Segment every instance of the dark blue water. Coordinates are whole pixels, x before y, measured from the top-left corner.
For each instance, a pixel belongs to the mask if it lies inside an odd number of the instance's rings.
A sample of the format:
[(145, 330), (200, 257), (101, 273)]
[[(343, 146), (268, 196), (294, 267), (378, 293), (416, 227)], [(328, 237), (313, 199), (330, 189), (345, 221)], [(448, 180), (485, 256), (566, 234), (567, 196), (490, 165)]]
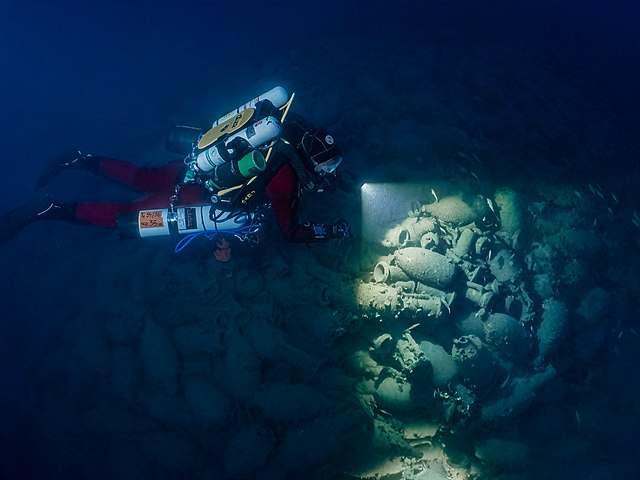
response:
[[(202, 126), (276, 84), (298, 93), (293, 109), (335, 132), (346, 155), (344, 166), (354, 184), (444, 179), (469, 186), (469, 195), (489, 195), (495, 188), (511, 187), (533, 206), (568, 193), (572, 212), (545, 210), (545, 226), (588, 227), (603, 242), (596, 256), (569, 253), (561, 259), (565, 278), (575, 273), (569, 265), (581, 265), (589, 274), (559, 290), (573, 312), (589, 289), (601, 286), (612, 295), (599, 328), (574, 328), (553, 363), (563, 374), (537, 394), (540, 398), (507, 425), (451, 421), (452, 434), (437, 436), (452, 465), (471, 471), (476, 461), (488, 478), (625, 478), (639, 469), (633, 448), (638, 434), (638, 312), (637, 251), (640, 228), (632, 222), (638, 209), (640, 78), (640, 9), (635, 2), (473, 1), (270, 2), (49, 2), (5, 1), (0, 8), (0, 213), (32, 198), (38, 176), (55, 154), (73, 147), (157, 167), (176, 159), (162, 148), (167, 127), (177, 123)], [(230, 266), (217, 265), (204, 241), (175, 257), (171, 241), (124, 242), (112, 231), (44, 221), (28, 227), (0, 250), (3, 277), (0, 283), (0, 478), (337, 478), (341, 474), (362, 478), (375, 459), (393, 455), (412, 456), (398, 445), (374, 443), (373, 420), (354, 397), (354, 385), (367, 376), (351, 360), (355, 352), (368, 350), (373, 327), (365, 321), (347, 321), (356, 310), (354, 298), (328, 300), (333, 292), (347, 292), (376, 263), (353, 246), (330, 244), (311, 249), (285, 244), (271, 224), (266, 242), (256, 250), (240, 245)], [(73, 171), (57, 179), (47, 191), (61, 200), (131, 199), (131, 192), (92, 176)], [(346, 216), (358, 227), (361, 204), (352, 190), (310, 199), (304, 207), (323, 222)], [(528, 446), (528, 457), (514, 466), (478, 459), (477, 443), (494, 436)], [(419, 408), (394, 414), (400, 424), (418, 419), (446, 425), (439, 414)]]

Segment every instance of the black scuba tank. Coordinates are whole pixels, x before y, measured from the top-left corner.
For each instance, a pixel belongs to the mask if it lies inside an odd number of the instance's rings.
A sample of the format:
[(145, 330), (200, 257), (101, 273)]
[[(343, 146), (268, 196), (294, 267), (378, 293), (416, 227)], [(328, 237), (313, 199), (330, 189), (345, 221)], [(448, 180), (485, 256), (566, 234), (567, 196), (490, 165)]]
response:
[(171, 128), (166, 137), (166, 146), (167, 150), (173, 153), (184, 155), (187, 155), (192, 152), (193, 147), (197, 142), (202, 134), (202, 129), (195, 127), (178, 125)]

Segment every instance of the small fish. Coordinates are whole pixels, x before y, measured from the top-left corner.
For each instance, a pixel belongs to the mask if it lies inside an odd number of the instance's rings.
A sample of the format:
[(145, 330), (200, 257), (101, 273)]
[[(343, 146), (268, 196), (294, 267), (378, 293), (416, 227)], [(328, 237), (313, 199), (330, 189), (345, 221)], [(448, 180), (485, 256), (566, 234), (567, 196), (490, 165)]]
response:
[(593, 185), (592, 184), (588, 184), (588, 187), (591, 192), (591, 193), (595, 195), (596, 193), (596, 191)]
[(581, 428), (582, 426), (581, 418), (579, 413), (578, 410), (575, 410), (575, 415), (576, 421), (578, 428)]
[(483, 164), (483, 163), (478, 157), (475, 153), (472, 153), (472, 155), (473, 159), (479, 163), (479, 164)]
[(574, 190), (574, 194), (578, 197), (578, 199), (582, 200), (583, 198), (582, 194), (577, 190)]
[(508, 383), (509, 382), (511, 373), (509, 371), (507, 375), (507, 376), (500, 386), (499, 389), (501, 389), (505, 387)]
[(613, 209), (611, 207), (607, 207), (607, 212), (608, 210), (609, 215), (613, 216), (614, 214)]
[(435, 199), (436, 204), (439, 200), (437, 195), (436, 194), (435, 190), (432, 187), (431, 189), (431, 193)]
[(474, 171), (470, 170), (469, 171), (469, 172), (475, 179), (479, 181), (479, 177), (478, 176)]
[(486, 201), (488, 205), (491, 210), (491, 211), (495, 213), (495, 209), (492, 200), (490, 198), (486, 198)]
[(632, 328), (629, 329), (629, 330), (631, 333), (637, 337), (639, 337), (640, 336), (637, 332), (637, 331)]
[(451, 310), (450, 305), (444, 298), (440, 298), (440, 301), (442, 305), (444, 305), (447, 310), (449, 314), (451, 314)]
[[(514, 297), (512, 296), (507, 296), (505, 299), (505, 309), (508, 314), (510, 309), (510, 308), (514, 300)], [(532, 329), (534, 328), (532, 327), (531, 327)]]
[(416, 323), (406, 329), (405, 329), (404, 333), (409, 332), (414, 329), (421, 325), (420, 323)]
[(619, 203), (618, 197), (613, 193), (610, 194), (615, 205), (618, 205)]
[(470, 159), (468, 155), (463, 152), (457, 152), (457, 155), (462, 158), (466, 160), (468, 160)]
[(531, 254), (525, 256), (525, 262), (528, 271), (533, 271), (534, 260)]

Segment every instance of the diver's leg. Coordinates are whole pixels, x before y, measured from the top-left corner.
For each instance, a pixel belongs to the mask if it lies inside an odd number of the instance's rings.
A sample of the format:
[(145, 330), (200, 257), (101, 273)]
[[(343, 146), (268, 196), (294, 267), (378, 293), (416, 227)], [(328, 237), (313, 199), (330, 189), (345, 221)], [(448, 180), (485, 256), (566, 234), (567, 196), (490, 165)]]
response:
[(126, 212), (136, 212), (140, 210), (159, 208), (167, 208), (167, 199), (165, 195), (153, 195), (141, 200), (127, 203), (119, 202), (88, 202), (64, 203), (57, 201), (46, 195), (40, 194), (24, 204), (1, 215), (0, 216), (0, 246), (16, 236), (25, 228), (32, 223), (43, 220), (55, 220), (78, 224), (93, 225), (108, 228), (116, 228), (119, 214)]
[(84, 154), (79, 151), (75, 151), (57, 158), (49, 165), (38, 181), (37, 187), (42, 188), (56, 178), (59, 173), (69, 170), (81, 170), (105, 177), (139, 191), (148, 193), (171, 192), (178, 178), (178, 174), (184, 166), (181, 162), (175, 162), (160, 168), (139, 167), (131, 163), (103, 156), (88, 154)]
[(176, 184), (179, 180), (179, 174), (184, 167), (183, 162), (176, 162), (170, 163), (163, 167), (156, 168), (150, 167), (140, 167), (131, 163), (106, 157), (93, 157), (98, 159), (97, 172), (100, 175), (139, 191), (149, 193), (164, 193), (169, 196), (173, 191)]
[(118, 217), (122, 213), (137, 212), (141, 210), (163, 208), (167, 208), (168, 202), (166, 195), (153, 195), (141, 200), (126, 203), (120, 202), (80, 202), (76, 204), (74, 213), (76, 222), (110, 228), (117, 228)]

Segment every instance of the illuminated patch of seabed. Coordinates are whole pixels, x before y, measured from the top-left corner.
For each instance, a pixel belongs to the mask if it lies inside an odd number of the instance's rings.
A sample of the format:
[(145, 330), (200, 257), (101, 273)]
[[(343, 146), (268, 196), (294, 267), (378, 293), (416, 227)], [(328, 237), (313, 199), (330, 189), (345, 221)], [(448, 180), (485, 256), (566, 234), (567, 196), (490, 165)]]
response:
[[(522, 471), (533, 456), (544, 466), (547, 454), (535, 439), (514, 437), (508, 426), (542, 397), (545, 385), (561, 380), (562, 371), (590, 362), (600, 348), (612, 329), (606, 313), (612, 295), (606, 290), (620, 282), (620, 278), (606, 279), (606, 274), (595, 284), (594, 259), (603, 264), (603, 251), (610, 263), (617, 262), (619, 234), (638, 239), (640, 227), (639, 214), (622, 208), (615, 192), (606, 192), (598, 185), (551, 185), (541, 181), (522, 186), (467, 191), (450, 181), (436, 181), (417, 184), (364, 184), (361, 189), (362, 275), (354, 289), (370, 346), (355, 353), (353, 361), (363, 374), (355, 394), (373, 422), (373, 447), (388, 454), (355, 474), (362, 478), (395, 479), (484, 478), (483, 471)], [(446, 456), (454, 451), (443, 438), (452, 435), (461, 438), (462, 451), (455, 451), (456, 462)], [(576, 336), (569, 324), (569, 316), (584, 323)], [(420, 409), (416, 409), (417, 390), (431, 390), (432, 394), (420, 397)], [(433, 367), (433, 374), (417, 373), (426, 362)], [(571, 405), (560, 406), (570, 418), (574, 416)], [(630, 276), (625, 284), (638, 288), (637, 281)], [(450, 279), (451, 264), (456, 266), (456, 280)], [(562, 352), (584, 352), (577, 359)], [(617, 237), (610, 234), (615, 224)]]
[[(390, 413), (380, 409), (371, 393), (363, 393), (366, 387), (357, 390), (356, 395), (373, 422), (372, 445), (381, 453), (386, 450), (388, 454), (380, 454), (371, 459), (370, 463), (358, 471), (350, 472), (360, 478), (397, 479), (467, 479), (480, 474), (476, 465), (464, 467), (453, 465), (449, 462), (443, 448), (433, 441), (441, 424), (436, 421), (423, 420), (398, 422), (395, 418), (390, 422)], [(365, 184), (361, 186), (361, 247), (363, 268), (372, 270), (359, 279), (355, 291), (357, 305), (367, 308), (371, 306), (380, 311), (380, 319), (374, 312), (369, 319), (377, 324), (386, 315), (391, 314), (399, 306), (392, 301), (385, 301), (380, 291), (366, 291), (367, 282), (379, 283), (372, 265), (378, 265), (380, 261), (393, 262), (386, 252), (389, 247), (397, 247), (398, 231), (407, 220), (407, 216), (416, 214), (423, 202), (432, 203), (439, 201), (437, 191), (444, 195), (453, 188), (445, 182), (436, 182), (429, 184), (420, 183), (408, 184), (387, 183)], [(355, 361), (366, 375), (378, 377), (383, 369), (367, 352), (356, 352)], [(416, 245), (407, 237), (399, 240), (406, 245)], [(372, 339), (373, 349), (380, 348), (379, 339)], [(403, 450), (403, 454), (398, 454), (398, 449)]]
[(448, 461), (445, 452), (438, 446), (433, 444), (431, 440), (436, 434), (439, 425), (432, 423), (405, 423), (403, 427), (404, 438), (412, 448), (412, 456), (389, 456), (381, 459), (356, 474), (362, 478), (393, 479), (402, 478), (400, 479), (433, 480), (467, 480), (480, 473), (474, 468), (467, 468), (453, 465)]

